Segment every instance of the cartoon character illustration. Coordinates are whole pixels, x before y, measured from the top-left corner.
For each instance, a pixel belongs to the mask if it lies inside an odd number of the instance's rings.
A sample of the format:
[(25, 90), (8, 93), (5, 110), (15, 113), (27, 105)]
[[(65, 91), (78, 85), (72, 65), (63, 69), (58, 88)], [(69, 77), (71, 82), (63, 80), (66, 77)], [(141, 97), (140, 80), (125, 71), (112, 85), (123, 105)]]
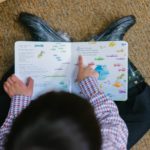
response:
[(109, 45), (109, 47), (115, 47), (116, 45), (116, 43), (114, 42), (110, 42)]
[(120, 64), (114, 64), (114, 67), (120, 67), (122, 65)]
[(99, 78), (97, 79), (102, 80), (106, 79), (109, 74), (109, 72), (106, 65), (100, 66), (102, 65), (97, 65), (95, 69), (95, 71), (97, 71), (99, 75)]
[(121, 74), (117, 77), (117, 79), (121, 79), (126, 75), (123, 73)]
[(42, 56), (46, 53), (43, 51), (41, 51), (38, 55), (37, 57), (39, 58), (44, 57)]
[(119, 90), (119, 93), (123, 94), (127, 92), (124, 90)]
[(121, 87), (123, 85), (119, 82), (116, 82), (112, 85), (115, 86), (117, 88)]
[(104, 58), (99, 56), (100, 57), (96, 57), (95, 60), (95, 61), (99, 61), (104, 60)]

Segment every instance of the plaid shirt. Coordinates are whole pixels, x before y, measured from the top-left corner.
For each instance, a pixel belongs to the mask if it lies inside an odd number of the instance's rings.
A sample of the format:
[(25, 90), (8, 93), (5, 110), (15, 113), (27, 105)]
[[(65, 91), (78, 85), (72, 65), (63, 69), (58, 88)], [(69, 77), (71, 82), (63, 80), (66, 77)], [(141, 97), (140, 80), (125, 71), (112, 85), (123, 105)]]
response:
[[(113, 101), (108, 97), (105, 96), (105, 95), (98, 86), (97, 80), (95, 78), (89, 77), (79, 83), (79, 85), (81, 89), (82, 94), (88, 99), (94, 108), (95, 109), (95, 113), (101, 127), (100, 129), (102, 137), (102, 141), (101, 150), (126, 150), (127, 145), (128, 131), (126, 125), (119, 115), (119, 113), (117, 107)], [(20, 95), (12, 97), (11, 106), (7, 117), (4, 123), (0, 129), (0, 150), (3, 150), (4, 141), (11, 128), (13, 121), (18, 115), (21, 111), (27, 107), (31, 101), (31, 98), (26, 96), (18, 96)]]

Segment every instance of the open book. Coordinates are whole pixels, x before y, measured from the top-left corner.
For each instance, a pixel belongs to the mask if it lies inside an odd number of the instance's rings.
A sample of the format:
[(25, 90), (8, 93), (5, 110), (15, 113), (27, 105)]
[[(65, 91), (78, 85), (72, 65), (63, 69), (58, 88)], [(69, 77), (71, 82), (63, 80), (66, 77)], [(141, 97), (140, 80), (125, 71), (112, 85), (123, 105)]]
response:
[(34, 80), (34, 85), (33, 100), (40, 95), (53, 90), (59, 91), (61, 90), (70, 92), (75, 93), (79, 95), (82, 95), (78, 86), (78, 83), (75, 81), (77, 76), (78, 70), (77, 62), (78, 60), (78, 56), (81, 55), (83, 56), (84, 64), (86, 66), (92, 62), (95, 64), (93, 67), (99, 74), (98, 83), (99, 81), (99, 87), (104, 91), (107, 96), (111, 97), (112, 100), (122, 101), (127, 100), (128, 72), (128, 43), (124, 41), (98, 42), (74, 42), (70, 43), (64, 42), (28, 42), (20, 41), (15, 43), (15, 73), (19, 78), (25, 82), (30, 75)]

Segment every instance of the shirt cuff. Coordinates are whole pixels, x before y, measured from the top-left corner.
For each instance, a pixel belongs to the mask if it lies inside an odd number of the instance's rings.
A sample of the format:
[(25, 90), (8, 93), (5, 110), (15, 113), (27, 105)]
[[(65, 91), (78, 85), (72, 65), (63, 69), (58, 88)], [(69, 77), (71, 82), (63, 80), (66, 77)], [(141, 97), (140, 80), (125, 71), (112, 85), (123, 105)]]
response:
[(10, 112), (11, 114), (16, 116), (24, 109), (29, 105), (31, 101), (31, 97), (29, 96), (15, 95), (17, 96), (13, 96), (11, 101), (11, 105)]
[(99, 93), (100, 94), (104, 94), (104, 93), (100, 88), (98, 85), (98, 80), (96, 78), (92, 77), (88, 77), (83, 80), (79, 82), (79, 86), (81, 89), (81, 93), (87, 98), (92, 98), (95, 94)]

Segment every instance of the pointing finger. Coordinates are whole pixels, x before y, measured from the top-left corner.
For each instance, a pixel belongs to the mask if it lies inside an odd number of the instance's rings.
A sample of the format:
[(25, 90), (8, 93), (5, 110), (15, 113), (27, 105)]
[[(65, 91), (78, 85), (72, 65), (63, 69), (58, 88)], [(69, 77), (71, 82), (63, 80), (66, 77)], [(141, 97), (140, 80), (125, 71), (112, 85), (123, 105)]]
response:
[(83, 67), (83, 58), (84, 57), (80, 56), (78, 58), (78, 63), (79, 69), (82, 69)]

